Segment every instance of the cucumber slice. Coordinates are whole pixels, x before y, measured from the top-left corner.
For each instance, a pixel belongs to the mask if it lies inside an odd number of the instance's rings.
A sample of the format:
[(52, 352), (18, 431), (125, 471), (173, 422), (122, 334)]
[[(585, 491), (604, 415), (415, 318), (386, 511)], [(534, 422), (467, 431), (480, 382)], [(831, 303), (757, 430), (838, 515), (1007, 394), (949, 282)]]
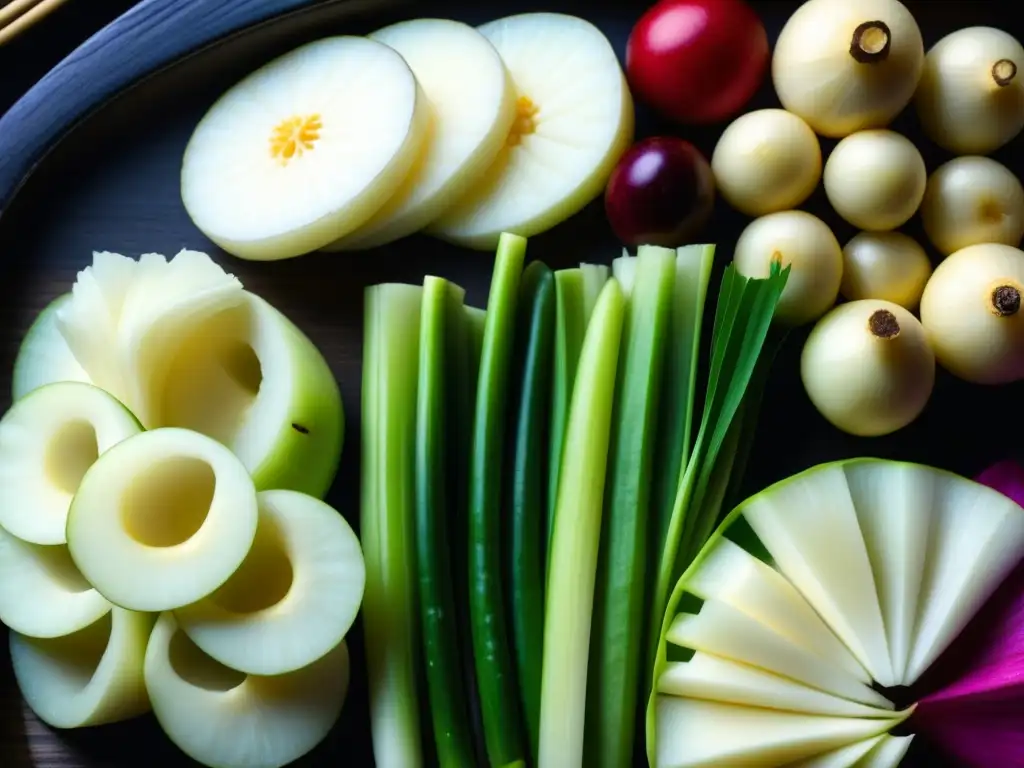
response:
[(26, 333), (15, 359), (12, 382), (12, 400), (17, 401), (33, 390), (50, 383), (68, 381), (89, 383), (90, 379), (71, 351), (57, 325), (57, 313), (72, 297), (72, 293), (66, 293), (55, 299), (40, 312)]

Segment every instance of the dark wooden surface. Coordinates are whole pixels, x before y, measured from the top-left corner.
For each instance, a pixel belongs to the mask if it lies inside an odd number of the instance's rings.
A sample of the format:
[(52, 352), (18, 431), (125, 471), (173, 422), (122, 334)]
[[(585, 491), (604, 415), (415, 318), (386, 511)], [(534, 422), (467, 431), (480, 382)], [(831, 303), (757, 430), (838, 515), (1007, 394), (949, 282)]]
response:
[[(622, 55), (628, 30), (643, 8), (635, 2), (593, 4), (582, 0), (499, 0), (487, 4), (448, 0), (375, 10), (371, 2), (330, 4), (231, 38), (154, 76), (96, 112), (93, 107), (106, 96), (207, 39), (222, 38), (235, 26), (302, 4), (299, 0), (149, 0), (122, 21), (122, 32), (98, 38), (94, 46), (57, 69), (0, 121), (0, 407), (7, 407), (11, 366), (19, 341), (39, 308), (69, 287), (95, 248), (135, 255), (154, 250), (170, 255), (184, 246), (208, 251), (246, 284), (292, 317), (323, 350), (342, 386), (348, 424), (341, 471), (329, 499), (353, 524), (358, 522), (358, 455), (362, 290), (379, 281), (421, 281), (425, 273), (441, 274), (465, 285), (471, 302), (483, 305), (493, 258), (418, 237), (366, 254), (319, 254), (279, 263), (246, 263), (223, 255), (191, 226), (179, 199), (178, 176), (181, 154), (194, 124), (218, 93), (253, 67), (303, 41), (335, 32), (364, 33), (399, 17), (428, 14), (479, 23), (518, 10), (561, 10), (586, 16), (602, 26)], [(835, 432), (816, 414), (800, 388), (797, 363), (803, 333), (795, 333), (779, 356), (768, 390), (746, 482), (749, 492), (823, 460), (866, 455), (921, 461), (972, 475), (991, 461), (1016, 452), (1021, 426), (1021, 385), (991, 389), (968, 386), (941, 374), (930, 406), (915, 424), (894, 436), (878, 440), (856, 439)], [(39, 724), (22, 705), (4, 655), (0, 655), (0, 757), (1, 768), (154, 768), (192, 765), (166, 741), (152, 719), (75, 733), (55, 733)], [(301, 764), (371, 766), (360, 625), (350, 634), (354, 667), (353, 683), (342, 721), (330, 738)], [(559, 267), (583, 260), (609, 262), (619, 251), (597, 203), (572, 221), (530, 242), (529, 255)], [(929, 44), (958, 27), (985, 22), (1024, 36), (1024, 24), (999, 11), (1005, 4), (910, 2)], [(25, 54), (31, 46), (69, 45), (83, 38), (82, 29), (59, 28), (59, 13), (49, 25), (53, 39), (31, 34), (0, 53), (0, 98), (26, 89), (44, 58)], [(722, 267), (745, 220), (719, 204), (705, 239), (719, 243)], [(641, 108), (638, 114), (639, 134), (670, 133), (686, 136), (710, 154), (719, 129), (687, 130), (662, 124)], [(754, 1), (773, 38), (797, 2), (792, 0)], [(16, 196), (8, 197), (22, 175), (82, 113), (91, 113), (43, 162)], [(827, 207), (820, 190), (807, 206), (831, 223), (842, 242), (853, 234)], [(1022, 169), (1021, 138), (995, 156), (1019, 174)], [(946, 157), (922, 139), (919, 144), (931, 169)], [(76, 0), (66, 12), (82, 13), (83, 6), (115, 8), (104, 0)], [(913, 115), (903, 115), (895, 126), (916, 139), (919, 135)], [(768, 82), (751, 108), (777, 105)], [(937, 759), (924, 755), (916, 764), (938, 766)], [(9, 56), (19, 46), (25, 58)], [(11, 80), (10, 62), (20, 70)], [(906, 229), (920, 235), (916, 221)]]

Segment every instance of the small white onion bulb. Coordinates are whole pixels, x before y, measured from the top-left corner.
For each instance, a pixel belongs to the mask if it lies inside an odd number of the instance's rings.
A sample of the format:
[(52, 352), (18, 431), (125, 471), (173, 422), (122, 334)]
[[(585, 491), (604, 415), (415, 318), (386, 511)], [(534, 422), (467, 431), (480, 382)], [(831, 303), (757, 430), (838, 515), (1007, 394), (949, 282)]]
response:
[(890, 230), (901, 226), (911, 218), (920, 206), (927, 185), (927, 170), (921, 154), (911, 141), (901, 134), (888, 130), (868, 130), (852, 134), (838, 143), (826, 162), (823, 175), (825, 192), (831, 205), (842, 218), (859, 229), (874, 231)]
[(920, 30), (910, 11), (897, 0), (808, 0), (793, 13), (779, 35), (772, 58), (772, 76), (775, 89), (783, 106), (804, 119), (822, 136), (839, 138), (859, 130), (887, 126), (911, 100), (923, 69), (924, 49)]
[(958, 30), (941, 39), (928, 52), (919, 88), (915, 96), (915, 105), (923, 130), (936, 144), (956, 154), (987, 154), (1010, 142), (1024, 127), (1024, 71), (1024, 47), (1011, 35), (996, 28), (976, 26)]
[(822, 156), (818, 138), (808, 124), (798, 116), (781, 109), (763, 109), (740, 116), (725, 129), (716, 145), (711, 162), (717, 190), (730, 205), (748, 216), (759, 216), (796, 207), (808, 198), (820, 180), (822, 171)]
[(843, 260), (841, 247), (828, 225), (814, 215), (801, 211), (794, 210), (772, 213), (754, 220), (741, 233), (734, 252), (734, 265), (740, 274), (753, 278), (768, 278), (773, 262), (783, 268), (790, 267), (790, 273), (776, 310), (776, 316), (781, 322), (795, 326), (815, 320), (833, 306), (837, 298), (842, 275)]
[(997, 161), (981, 156), (965, 156), (951, 160), (937, 168), (929, 178), (920, 211), (923, 227), (932, 244), (945, 256), (968, 246), (983, 243), (997, 243), (1018, 246), (1024, 236), (1024, 186), (1010, 170)]
[(885, 232), (859, 232), (843, 248), (844, 265), (840, 292), (847, 300), (879, 299), (900, 305), (909, 310), (915, 309), (918, 305), (923, 291), (932, 271), (930, 260), (922, 247), (912, 238), (900, 232), (889, 231)]
[(1011, 246), (1000, 244), (977, 244), (957, 251), (940, 263), (926, 286), (921, 300), (920, 315), (930, 343), (940, 364), (957, 377), (976, 384), (1004, 384), (1024, 378), (1024, 315), (1021, 311), (1021, 297), (1024, 292), (1024, 252)]
[(848, 434), (873, 437), (892, 433), (912, 423), (925, 408), (933, 392), (935, 376), (935, 359), (920, 322), (902, 306), (879, 300), (862, 300), (843, 304), (835, 308), (818, 322), (805, 342), (801, 358), (801, 377), (806, 392), (817, 410), (833, 425)]

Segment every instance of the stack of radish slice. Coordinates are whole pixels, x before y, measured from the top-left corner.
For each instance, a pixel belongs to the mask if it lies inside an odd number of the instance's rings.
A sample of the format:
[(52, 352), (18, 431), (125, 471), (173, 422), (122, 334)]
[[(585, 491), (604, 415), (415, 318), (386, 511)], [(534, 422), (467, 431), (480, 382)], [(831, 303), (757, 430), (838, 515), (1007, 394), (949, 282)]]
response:
[(649, 711), (657, 738), (647, 746), (654, 766), (897, 766), (913, 738), (889, 733), (912, 714), (913, 707), (900, 712), (874, 687), (912, 686), (938, 659), (1024, 555), (1024, 510), (1002, 494), (963, 478), (924, 466), (876, 460), (857, 460), (820, 466), (775, 485), (744, 503), (728, 519), (680, 582), (661, 639), (656, 690)]
[(560, 223), (601, 194), (611, 170), (633, 137), (633, 103), (615, 52), (601, 30), (578, 17), (551, 13), (529, 13), (496, 20), (477, 29), (451, 20), (419, 19), (398, 23), (365, 37), (337, 36), (307, 44), (273, 61), (235, 85), (214, 104), (196, 128), (184, 155), (181, 178), (182, 201), (196, 226), (228, 253), (251, 260), (284, 259), (317, 250), (345, 251), (376, 247), (424, 229), (437, 237), (476, 249), (494, 249), (503, 230), (529, 237)]

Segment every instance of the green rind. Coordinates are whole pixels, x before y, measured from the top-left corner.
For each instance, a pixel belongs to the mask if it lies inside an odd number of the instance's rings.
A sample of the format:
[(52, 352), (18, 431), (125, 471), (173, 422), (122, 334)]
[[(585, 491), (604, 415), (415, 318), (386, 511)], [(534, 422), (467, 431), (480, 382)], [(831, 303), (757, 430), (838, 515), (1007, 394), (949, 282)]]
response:
[(362, 437), (360, 534), (366, 570), (366, 581), (362, 608), (369, 686), (372, 740), (376, 765), (416, 768), (423, 765), (418, 697), (418, 643), (414, 490), (415, 486), (415, 437), (422, 286), (386, 284), (369, 287), (365, 295), (365, 330), (362, 393)]
[(331, 369), (319, 350), (307, 336), (282, 313), (261, 298), (253, 296), (253, 300), (263, 305), (263, 310), (271, 313), (286, 340), (295, 384), (288, 410), (290, 419), (282, 424), (272, 452), (257, 466), (250, 470), (258, 490), (286, 489), (299, 491), (321, 499), (327, 495), (339, 467), (344, 438), (345, 421), (340, 389)]
[(510, 525), (510, 556), (507, 570), (510, 596), (510, 612), (521, 702), (531, 753), (535, 758), (538, 749), (543, 641), (545, 560), (546, 553), (545, 522), (546, 514), (545, 501), (547, 456), (544, 443), (546, 414), (551, 387), (552, 352), (555, 314), (555, 281), (553, 273), (543, 262), (535, 261), (524, 270), (520, 289), (513, 382), (517, 390), (514, 402), (513, 456), (509, 497)]
[[(452, 374), (457, 374), (457, 357), (465, 353), (457, 324), (464, 321), (462, 289), (440, 278), (428, 276), (424, 282), (419, 360), (416, 442), (416, 535), (421, 626), (427, 685), (437, 756), (441, 766), (468, 766), (473, 764), (473, 748), (462, 676), (458, 628), (453, 587), (447, 514), (449, 507), (448, 479), (449, 461), (459, 459), (456, 429), (451, 429), (446, 400), (447, 387), (455, 385)], [(456, 447), (449, 456), (449, 446)]]
[[(646, 743), (648, 763), (653, 768), (656, 764), (655, 760), (657, 735), (656, 731), (655, 712), (657, 693), (657, 682), (667, 663), (667, 634), (676, 614), (679, 603), (686, 591), (686, 586), (719, 541), (727, 534), (749, 505), (791, 484), (801, 482), (807, 477), (837, 467), (845, 469), (854, 466), (870, 464), (884, 464), (895, 467), (904, 467), (927, 470), (937, 475), (991, 490), (981, 484), (950, 471), (918, 463), (896, 461), (871, 457), (859, 457), (818, 464), (779, 481), (751, 496), (735, 507), (716, 528), (689, 566), (676, 582), (668, 601), (661, 624), (654, 662), (653, 674), (646, 712)], [(740, 546), (749, 547), (752, 542), (741, 540), (735, 540)], [(900, 714), (905, 719), (913, 713), (911, 708)], [(893, 723), (893, 727), (903, 721), (899, 720)], [(751, 535), (749, 529), (746, 534)]]
[(554, 528), (554, 519), (557, 502), (559, 476), (568, 415), (580, 352), (586, 328), (583, 273), (580, 267), (555, 271), (556, 309), (552, 393), (551, 400), (548, 496), (547, 547), (549, 551)]
[[(56, 313), (72, 299), (72, 293), (66, 293), (53, 300), (36, 316), (21, 342), (13, 367), (12, 380), (12, 400), (17, 401), (38, 387), (61, 381), (71, 381), (89, 383), (89, 377), (77, 362), (56, 325)], [(42, 358), (53, 358), (44, 364), (38, 362)], [(45, 370), (45, 375), (39, 375)]]
[(469, 545), (470, 611), (477, 681), (488, 757), (494, 766), (510, 765), (523, 760), (525, 756), (513, 658), (506, 627), (501, 538), (502, 477), (507, 398), (518, 292), (526, 250), (526, 238), (503, 233), (498, 247), (488, 303), (478, 382), (470, 468)]
[(585, 337), (571, 403), (548, 573), (544, 637), (539, 768), (559, 768), (583, 765), (585, 711), (593, 603), (603, 512), (604, 492), (618, 362), (625, 309), (625, 297), (617, 281), (609, 279), (600, 295)]
[(636, 260), (631, 295), (627, 303), (619, 360), (615, 411), (608, 468), (608, 492), (602, 532), (588, 675), (586, 766), (627, 768), (632, 762), (639, 676), (642, 665), (649, 505), (662, 376), (671, 313), (675, 270), (675, 251), (642, 247)]

